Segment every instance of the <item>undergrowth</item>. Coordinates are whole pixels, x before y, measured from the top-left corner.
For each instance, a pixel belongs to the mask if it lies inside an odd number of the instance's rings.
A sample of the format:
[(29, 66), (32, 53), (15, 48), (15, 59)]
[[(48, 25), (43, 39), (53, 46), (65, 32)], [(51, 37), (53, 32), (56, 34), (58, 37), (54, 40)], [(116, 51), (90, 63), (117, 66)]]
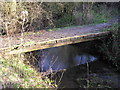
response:
[(104, 56), (105, 61), (106, 60), (115, 67), (117, 68), (115, 69), (119, 71), (120, 69), (120, 62), (119, 64), (120, 60), (120, 29), (119, 31), (120, 26), (116, 24), (110, 29), (104, 29), (107, 31), (113, 31), (112, 36), (106, 41), (102, 40), (103, 42), (103, 43), (100, 47), (100, 52), (102, 52)]
[(10, 59), (6, 59), (2, 58), (0, 60), (0, 67), (1, 65), (0, 69), (1, 67), (0, 74), (0, 88), (54, 88), (57, 86), (53, 84), (50, 84), (54, 82), (52, 81), (50, 81), (47, 77), (43, 80), (41, 75), (40, 72), (39, 72), (35, 69), (28, 65), (24, 64), (23, 60), (21, 60), (17, 58), (13, 57), (15, 58)]

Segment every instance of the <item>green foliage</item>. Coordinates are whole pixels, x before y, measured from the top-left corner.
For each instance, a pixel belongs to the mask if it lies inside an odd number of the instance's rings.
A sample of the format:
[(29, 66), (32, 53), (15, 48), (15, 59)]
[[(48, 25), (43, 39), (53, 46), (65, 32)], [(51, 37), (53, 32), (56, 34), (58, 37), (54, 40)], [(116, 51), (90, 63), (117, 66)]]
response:
[[(117, 31), (118, 29), (119, 27), (120, 29), (120, 25), (117, 23), (115, 24), (113, 24), (112, 27), (108, 28), (106, 28), (102, 31)], [(113, 35), (114, 37), (114, 34)]]
[(16, 57), (15, 59), (15, 57), (10, 60), (2, 58), (0, 59), (0, 63), (1, 61), (0, 66), (2, 65), (2, 67), (0, 71), (1, 77), (0, 75), (1, 80), (0, 78), (0, 83), (2, 83), (4, 88), (8, 87), (8, 88), (12, 87), (10, 88), (50, 88), (54, 86), (52, 85), (50, 80), (46, 77), (47, 78), (43, 80), (40, 73), (36, 70), (34, 69), (30, 66), (23, 63), (23, 60), (20, 59)]
[[(35, 2), (13, 2), (7, 3), (9, 2), (2, 2), (4, 3), (0, 3), (1, 8), (0, 9), (0, 14), (5, 17), (2, 19), (5, 19), (3, 23), (1, 23), (5, 32), (11, 34), (15, 32), (17, 33), (20, 32), (38, 30), (43, 29), (47, 29), (64, 27), (80, 25), (91, 24), (95, 23), (95, 24), (99, 23), (103, 23), (108, 21), (110, 19), (118, 15), (118, 8), (117, 4), (107, 3), (101, 3), (79, 2), (75, 3), (69, 2), (51, 2), (47, 3)], [(28, 13), (28, 15), (24, 17), (25, 19), (24, 23), (23, 20), (22, 11), (27, 11)], [(0, 32), (2, 32), (2, 30), (0, 29)], [(0, 24), (0, 28), (1, 28), (2, 28), (1, 26)], [(0, 22), (2, 22), (1, 20)]]
[(74, 16), (70, 15), (71, 14), (67, 14), (65, 15), (61, 18), (57, 20), (56, 25), (56, 27), (65, 27), (70, 26), (74, 24), (74, 20), (73, 22), (74, 18)]
[(103, 43), (100, 48), (100, 52), (103, 53), (104, 57), (104, 59), (108, 60), (108, 62), (109, 62), (114, 66), (115, 66), (117, 70), (120, 70), (120, 62), (119, 64), (120, 60), (120, 42), (119, 41), (120, 35), (117, 29), (116, 31), (113, 31), (115, 32), (111, 35), (113, 36), (106, 41), (108, 42), (104, 41), (103, 42)]
[[(102, 23), (106, 22), (115, 17), (118, 16), (119, 12), (118, 10), (118, 6), (115, 4), (111, 4), (111, 2), (109, 6), (109, 3), (83, 3), (79, 2), (81, 3), (60, 3), (61, 8), (58, 9), (60, 10), (56, 9), (56, 12), (54, 9), (53, 17), (57, 17), (55, 18), (53, 18), (55, 27), (62, 27), (78, 25), (93, 24), (93, 23), (95, 24)], [(113, 5), (116, 5), (116, 7), (113, 7)], [(51, 8), (51, 12), (52, 10), (54, 8)], [(66, 13), (65, 11), (66, 9)], [(58, 6), (59, 8), (59, 5)]]
[(114, 7), (114, 8), (111, 6), (108, 7), (107, 4), (101, 4), (103, 5), (99, 5), (99, 7), (95, 6), (93, 7), (93, 11), (92, 11), (94, 18), (93, 17), (93, 22), (97, 24), (99, 23), (103, 23), (106, 22), (111, 19), (119, 15), (119, 12), (117, 7)]

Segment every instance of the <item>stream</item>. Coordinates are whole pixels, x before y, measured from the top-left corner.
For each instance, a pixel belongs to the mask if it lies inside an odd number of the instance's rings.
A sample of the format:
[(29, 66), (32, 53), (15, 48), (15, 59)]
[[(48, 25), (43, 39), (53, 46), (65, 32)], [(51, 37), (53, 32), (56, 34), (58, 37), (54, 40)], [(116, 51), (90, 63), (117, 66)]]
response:
[(80, 43), (63, 46), (46, 49), (42, 50), (42, 55), (39, 61), (39, 64), (40, 72), (46, 72), (48, 77), (52, 80), (56, 81), (54, 83), (58, 85), (58, 88), (89, 88), (87, 87), (94, 88), (120, 88), (119, 84), (120, 82), (120, 74), (116, 72), (116, 70), (104, 61), (103, 55), (99, 52), (100, 47), (102, 43), (101, 40), (93, 40), (95, 41), (91, 41)]
[[(40, 63), (39, 61), (39, 66), (42, 72), (45, 72), (51, 70), (55, 71), (56, 70), (61, 70), (71, 68), (71, 67), (79, 65), (84, 64), (87, 62), (91, 62), (97, 60), (99, 56), (98, 56), (89, 52), (91, 52), (89, 49), (92, 47), (85, 47), (85, 44), (81, 44), (79, 48), (79, 45), (69, 45), (58, 47), (51, 48), (43, 50), (42, 53), (43, 53), (42, 56)], [(94, 51), (92, 50), (93, 53)]]

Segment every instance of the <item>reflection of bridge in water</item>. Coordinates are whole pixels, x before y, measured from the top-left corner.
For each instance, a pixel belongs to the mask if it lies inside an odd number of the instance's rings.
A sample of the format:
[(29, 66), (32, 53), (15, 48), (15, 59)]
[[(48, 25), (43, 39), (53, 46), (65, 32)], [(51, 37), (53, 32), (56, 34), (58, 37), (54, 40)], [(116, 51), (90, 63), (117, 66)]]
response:
[(64, 28), (60, 30), (52, 31), (45, 31), (44, 33), (40, 33), (40, 31), (37, 33), (25, 35), (21, 36), (21, 35), (12, 36), (8, 37), (2, 36), (0, 38), (0, 44), (1, 42), (0, 48), (0, 52), (7, 52), (11, 54), (13, 54), (27, 52), (43, 49), (54, 47), (65, 45), (77, 43), (93, 40), (102, 38), (106, 38), (104, 37), (111, 33), (111, 31), (106, 31), (106, 27), (108, 29), (112, 29), (112, 26), (119, 21), (117, 20), (119, 19), (116, 19), (109, 21), (110, 22), (94, 25), (80, 26), (76, 27)]

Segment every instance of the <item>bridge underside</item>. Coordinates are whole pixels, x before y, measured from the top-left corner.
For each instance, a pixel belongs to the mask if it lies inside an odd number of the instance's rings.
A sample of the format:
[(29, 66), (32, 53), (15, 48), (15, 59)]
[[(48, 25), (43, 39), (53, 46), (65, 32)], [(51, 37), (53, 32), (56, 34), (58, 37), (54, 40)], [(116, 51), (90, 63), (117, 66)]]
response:
[(94, 25), (85, 26), (77, 27), (73, 27), (65, 29), (58, 30), (54, 31), (46, 31), (43, 33), (41, 33), (41, 32), (29, 35), (18, 35), (6, 37), (2, 36), (0, 38), (0, 44), (1, 42), (0, 49), (0, 53), (19, 54), (18, 53), (28, 52), (42, 49), (44, 49), (54, 47), (65, 45), (77, 43), (93, 40), (103, 38), (107, 36), (107, 35), (111, 33), (110, 31), (106, 31), (106, 27), (108, 29), (112, 28), (113, 25), (117, 23), (117, 20), (113, 20), (113, 21), (106, 23)]

